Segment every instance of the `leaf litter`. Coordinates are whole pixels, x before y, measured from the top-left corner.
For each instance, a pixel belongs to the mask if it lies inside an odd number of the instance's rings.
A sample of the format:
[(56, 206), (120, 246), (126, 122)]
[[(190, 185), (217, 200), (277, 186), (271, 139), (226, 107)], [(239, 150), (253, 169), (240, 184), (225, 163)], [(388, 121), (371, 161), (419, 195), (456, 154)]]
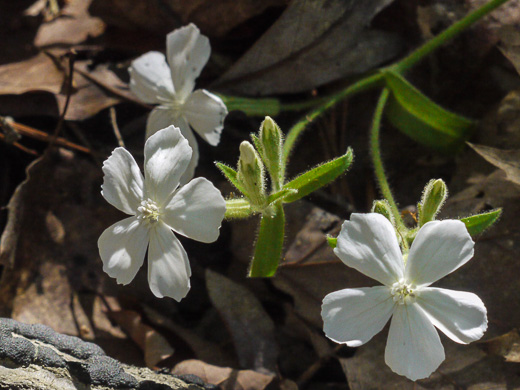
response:
[[(338, 261), (325, 240), (325, 234), (336, 235), (345, 216), (337, 216), (315, 205), (316, 197), (287, 208), (288, 230), (283, 264), (273, 280), (245, 280), (256, 220), (225, 223), (220, 241), (209, 249), (192, 244), (193, 287), (189, 297), (178, 305), (151, 297), (146, 286), (146, 273), (140, 272), (131, 286), (118, 286), (103, 273), (96, 245), (98, 234), (120, 217), (100, 197), (101, 173), (92, 156), (57, 148), (27, 166), (27, 180), (19, 185), (3, 213), (9, 213), (0, 241), (0, 261), (3, 266), (0, 294), (2, 314), (18, 320), (49, 325), (56, 330), (100, 343), (115, 358), (138, 365), (161, 366), (178, 374), (194, 374), (225, 389), (341, 389), (348, 385), (351, 389), (398, 388), (518, 388), (518, 363), (519, 285), (517, 280), (520, 233), (516, 217), (520, 214), (519, 187), (470, 150), (459, 156), (452, 178), (452, 195), (442, 217), (457, 217), (501, 207), (505, 210), (497, 226), (478, 237), (476, 257), (464, 270), (443, 280), (443, 286), (478, 292), (488, 307), (490, 320), (488, 339), (472, 347), (446, 344), (447, 359), (435, 376), (414, 384), (390, 373), (383, 360), (385, 334), (378, 336), (368, 345), (354, 350), (333, 344), (322, 334), (321, 301), (327, 293), (347, 287), (366, 286), (372, 281)], [(63, 110), (65, 99), (66, 64), (59, 59), (72, 48), (79, 54), (75, 65), (73, 90), (65, 127), (75, 124), (92, 144), (92, 153), (105, 155), (117, 145), (105, 110), (115, 106), (125, 144), (142, 148), (142, 132), (134, 130), (145, 112), (128, 90), (123, 69), (140, 53), (128, 51), (129, 42), (113, 43), (137, 27), (148, 28), (150, 34), (161, 34), (180, 21), (199, 21), (218, 49), (202, 82), (216, 80), (216, 91), (232, 90), (249, 95), (304, 92), (373, 68), (400, 54), (407, 38), (380, 27), (376, 19), (398, 5), (389, 0), (328, 2), (328, 8), (315, 13), (318, 1), (273, 1), (233, 8), (230, 2), (220, 2), (219, 18), (212, 18), (216, 11), (201, 0), (184, 9), (179, 2), (167, 1), (169, 11), (161, 15), (154, 2), (141, 2), (143, 9), (113, 0), (111, 9), (94, 0), (89, 6), (76, 1), (66, 2), (60, 13), (37, 28), (32, 44), (47, 49), (0, 65), (0, 114), (14, 116), (16, 123), (49, 130)], [(517, 164), (516, 154), (507, 160), (503, 150), (520, 150), (518, 93), (510, 90), (496, 112), (488, 117), (471, 142), (491, 148), (497, 166)], [(349, 197), (370, 205), (374, 197), (371, 180), (360, 174)], [(207, 159), (227, 160), (240, 134), (224, 131), (221, 151), (206, 150)], [(237, 58), (224, 48), (234, 46), (233, 29), (249, 33), (244, 56)], [(254, 39), (253, 21), (275, 16)], [(355, 125), (349, 136), (353, 142), (366, 142)], [(244, 126), (257, 127), (255, 119), (230, 118)], [(134, 50), (154, 49), (153, 39), (148, 43), (136, 43)], [(313, 144), (302, 142), (303, 155), (316, 152)], [(210, 171), (207, 175), (226, 193), (225, 184)], [(435, 171), (435, 165), (422, 165), (428, 175)], [(393, 162), (399, 148), (386, 151)], [(43, 153), (42, 145), (28, 145)], [(302, 31), (301, 24), (316, 27)], [(361, 156), (355, 165), (366, 163)], [(9, 177), (0, 167), (2, 178)], [(150, 23), (158, 16), (160, 23)]]

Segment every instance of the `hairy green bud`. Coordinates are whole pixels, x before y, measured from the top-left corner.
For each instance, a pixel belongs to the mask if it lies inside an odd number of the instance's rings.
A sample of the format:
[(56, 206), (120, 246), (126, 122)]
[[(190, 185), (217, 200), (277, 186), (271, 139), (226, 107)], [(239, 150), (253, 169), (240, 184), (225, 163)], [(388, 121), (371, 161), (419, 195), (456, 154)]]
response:
[(248, 141), (243, 141), (240, 145), (240, 157), (238, 163), (237, 179), (246, 192), (253, 208), (262, 208), (266, 206), (267, 197), (265, 191), (264, 182), (265, 184), (264, 166), (254, 147)]
[(283, 138), (282, 133), (279, 127), (272, 118), (266, 116), (260, 127), (258, 140), (261, 147), (259, 150), (262, 155), (263, 160), (267, 168), (276, 187), (280, 187), (283, 181), (283, 177), (280, 177), (282, 169), (283, 143)]
[(448, 191), (445, 182), (441, 179), (432, 179), (425, 187), (421, 201), (418, 205), (418, 209), (419, 219), (418, 217), (419, 226), (422, 226), (428, 222), (433, 221), (443, 205), (448, 195)]
[(387, 218), (395, 228), (395, 219), (392, 212), (391, 207), (389, 203), (386, 199), (383, 200), (377, 200), (373, 202), (373, 204), (371, 212), (380, 214)]

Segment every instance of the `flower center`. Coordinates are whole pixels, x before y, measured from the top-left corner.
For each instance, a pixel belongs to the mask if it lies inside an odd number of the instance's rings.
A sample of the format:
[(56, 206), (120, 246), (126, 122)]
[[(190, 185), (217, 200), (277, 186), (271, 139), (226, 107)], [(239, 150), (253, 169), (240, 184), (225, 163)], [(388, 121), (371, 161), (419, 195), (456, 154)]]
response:
[(161, 214), (159, 208), (155, 202), (148, 198), (148, 199), (141, 202), (141, 206), (137, 208), (138, 213), (137, 217), (139, 221), (144, 222), (148, 224), (154, 224), (158, 222)]
[(410, 304), (415, 302), (417, 297), (417, 293), (416, 286), (412, 284), (407, 283), (403, 278), (401, 280), (393, 284), (390, 290), (393, 297), (393, 301), (401, 305), (406, 304)]

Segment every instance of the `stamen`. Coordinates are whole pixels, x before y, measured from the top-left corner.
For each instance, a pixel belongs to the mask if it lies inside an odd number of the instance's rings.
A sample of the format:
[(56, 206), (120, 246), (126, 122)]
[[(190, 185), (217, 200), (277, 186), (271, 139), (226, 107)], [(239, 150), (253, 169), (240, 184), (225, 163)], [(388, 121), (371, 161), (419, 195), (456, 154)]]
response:
[(148, 198), (148, 199), (141, 202), (141, 206), (137, 208), (138, 213), (137, 217), (139, 221), (149, 224), (154, 224), (159, 221), (160, 215), (161, 214), (159, 208), (155, 202)]
[(407, 282), (403, 278), (401, 280), (393, 284), (390, 290), (393, 297), (393, 301), (401, 305), (406, 304), (414, 303), (417, 297), (417, 293), (416, 286)]

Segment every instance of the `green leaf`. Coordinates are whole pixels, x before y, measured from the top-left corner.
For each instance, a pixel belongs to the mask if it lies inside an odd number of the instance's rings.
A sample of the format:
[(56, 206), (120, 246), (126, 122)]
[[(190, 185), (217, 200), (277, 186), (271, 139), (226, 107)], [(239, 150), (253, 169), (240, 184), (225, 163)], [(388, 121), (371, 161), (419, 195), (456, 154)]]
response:
[(279, 191), (270, 195), (267, 202), (269, 204), (271, 204), (281, 199), (284, 199), (289, 196), (297, 194), (298, 191), (294, 189), (283, 189)]
[(283, 201), (287, 203), (293, 202), (328, 184), (347, 171), (350, 166), (353, 159), (353, 152), (351, 148), (349, 148), (346, 154), (340, 157), (326, 163), (318, 166), (292, 180), (284, 185), (284, 189), (294, 189), (298, 191), (297, 193), (287, 196)]
[(278, 267), (282, 254), (284, 235), (285, 218), (283, 208), (281, 202), (274, 205), (274, 215), (266, 212), (262, 215), (259, 232), (255, 248), (254, 255), (249, 274), (250, 277), (270, 277), (274, 275)]
[(336, 248), (337, 244), (337, 238), (330, 236), (326, 236), (327, 241), (329, 246), (332, 248)]
[(461, 221), (465, 223), (467, 229), (471, 236), (477, 235), (481, 233), (491, 226), (497, 221), (500, 216), (502, 212), (501, 208), (484, 213), (475, 215), (460, 219)]
[(470, 135), (476, 122), (446, 110), (435, 103), (423, 94), (399, 74), (391, 71), (385, 71), (384, 76), (388, 87), (392, 93), (385, 109), (386, 116), (394, 126), (414, 140), (429, 147), (445, 152), (454, 152), (459, 150)]
[(215, 164), (220, 170), (225, 177), (230, 181), (232, 185), (244, 195), (248, 198), (248, 195), (244, 190), (243, 186), (240, 183), (237, 178), (237, 172), (232, 168), (222, 163), (216, 162)]

